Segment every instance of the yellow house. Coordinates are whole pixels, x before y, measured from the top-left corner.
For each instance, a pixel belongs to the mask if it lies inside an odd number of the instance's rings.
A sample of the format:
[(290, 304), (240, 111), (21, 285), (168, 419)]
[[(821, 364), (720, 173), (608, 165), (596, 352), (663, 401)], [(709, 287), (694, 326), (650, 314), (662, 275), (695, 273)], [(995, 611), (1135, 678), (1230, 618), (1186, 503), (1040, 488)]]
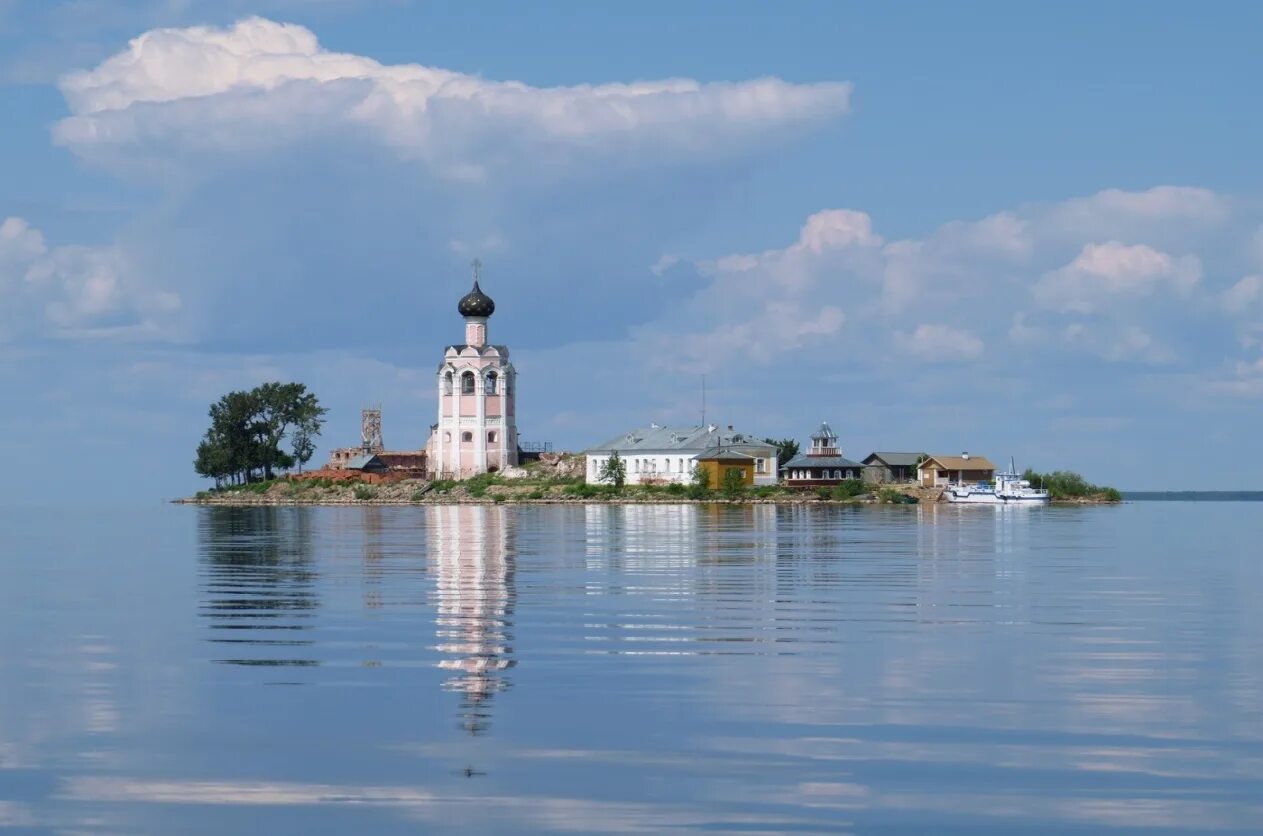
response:
[(738, 470), (741, 474), (743, 487), (754, 485), (755, 458), (749, 455), (731, 450), (709, 450), (696, 456), (695, 460), (699, 470), (706, 474), (706, 486), (712, 489), (717, 489), (723, 486), (724, 475), (731, 470)]
[(964, 453), (959, 456), (941, 455), (930, 455), (918, 465), (918, 482), (925, 487), (941, 487), (951, 483), (961, 483), (981, 481), (989, 481), (993, 478), (996, 466), (983, 456), (972, 456), (968, 453)]

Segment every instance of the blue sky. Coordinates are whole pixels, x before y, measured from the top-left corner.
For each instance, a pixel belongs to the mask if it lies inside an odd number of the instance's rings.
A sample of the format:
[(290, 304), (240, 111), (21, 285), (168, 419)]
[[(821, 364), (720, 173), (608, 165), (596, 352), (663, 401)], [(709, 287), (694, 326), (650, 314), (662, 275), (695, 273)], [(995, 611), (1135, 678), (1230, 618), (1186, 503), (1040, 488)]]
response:
[(1036, 10), (1005, 4), (841, 4), (639, 3), (633, 16), (595, 4), (448, 4), (351, 0), (170, 0), (142, 2), (0, 0), (0, 392), (0, 429), (7, 461), (25, 475), (0, 489), (9, 500), (54, 485), (83, 496), (145, 501), (196, 488), (189, 464), (209, 403), (224, 391), (274, 378), (305, 380), (331, 409), (322, 449), (356, 441), (359, 406), (381, 402), (388, 445), (419, 448), (433, 419), (433, 370), (444, 344), (462, 335), (454, 309), (476, 254), (498, 305), (491, 336), (510, 345), (520, 372), (521, 435), (576, 450), (637, 423), (697, 421), (701, 375), (708, 379), (710, 416), (765, 435), (804, 437), (826, 418), (855, 458), (877, 449), (968, 450), (1045, 469), (1069, 468), (1124, 488), (1257, 488), (1258, 420), (1263, 398), (1263, 115), (1257, 105), (1263, 64), (1253, 40), (1263, 20), (1257, 5), (1071, 4)]

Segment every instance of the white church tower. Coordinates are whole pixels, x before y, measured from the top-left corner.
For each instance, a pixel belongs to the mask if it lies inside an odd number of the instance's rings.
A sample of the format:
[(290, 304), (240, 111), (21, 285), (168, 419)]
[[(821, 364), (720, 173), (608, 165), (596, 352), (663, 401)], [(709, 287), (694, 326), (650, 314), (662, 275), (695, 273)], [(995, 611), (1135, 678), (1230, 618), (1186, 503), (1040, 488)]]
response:
[(495, 309), (495, 303), (479, 287), (481, 263), (473, 261), (473, 288), (458, 303), (457, 310), (465, 320), (465, 343), (447, 346), (437, 376), (438, 398), (438, 419), (427, 445), (427, 466), (432, 478), (462, 479), (486, 472), (495, 472), (517, 464), (518, 442), (515, 420), (515, 370), (510, 362), (507, 346), (488, 344), (488, 321)]

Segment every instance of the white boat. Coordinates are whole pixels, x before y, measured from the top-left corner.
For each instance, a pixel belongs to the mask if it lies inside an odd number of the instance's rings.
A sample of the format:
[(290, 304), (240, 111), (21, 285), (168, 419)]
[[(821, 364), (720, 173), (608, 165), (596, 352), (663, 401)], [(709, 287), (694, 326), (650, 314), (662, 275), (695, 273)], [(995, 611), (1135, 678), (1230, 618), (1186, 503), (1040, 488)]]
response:
[(1013, 505), (1043, 505), (1051, 502), (1048, 490), (1034, 488), (1018, 474), (1011, 458), (1009, 471), (995, 474), (993, 482), (983, 482), (950, 484), (945, 488), (944, 495), (949, 503)]

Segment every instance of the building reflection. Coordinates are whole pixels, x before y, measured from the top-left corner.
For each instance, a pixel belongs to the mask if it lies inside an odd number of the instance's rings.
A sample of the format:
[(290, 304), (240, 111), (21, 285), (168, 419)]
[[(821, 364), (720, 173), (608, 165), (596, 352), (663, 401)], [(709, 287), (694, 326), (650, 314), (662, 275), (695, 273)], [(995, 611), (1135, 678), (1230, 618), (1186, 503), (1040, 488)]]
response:
[(313, 643), (299, 636), (311, 627), (312, 616), (321, 603), (316, 590), (318, 575), (312, 565), (311, 538), (311, 509), (300, 507), (206, 507), (199, 510), (198, 528), (203, 590), (200, 614), (209, 621), (213, 644), (225, 646), (224, 656), (213, 661), (225, 664), (255, 666), (313, 666), (319, 663), (304, 651)]
[(506, 509), (492, 506), (452, 505), (427, 508), (428, 553), (435, 579), (435, 603), (437, 610), (437, 651), (443, 656), (437, 666), (452, 674), (444, 683), (444, 689), (461, 695), (461, 726), (474, 736), (486, 730), (490, 724), (492, 696), (510, 686), (506, 672), (515, 665), (511, 648), (514, 606), (516, 597), (514, 578), (516, 516)]

